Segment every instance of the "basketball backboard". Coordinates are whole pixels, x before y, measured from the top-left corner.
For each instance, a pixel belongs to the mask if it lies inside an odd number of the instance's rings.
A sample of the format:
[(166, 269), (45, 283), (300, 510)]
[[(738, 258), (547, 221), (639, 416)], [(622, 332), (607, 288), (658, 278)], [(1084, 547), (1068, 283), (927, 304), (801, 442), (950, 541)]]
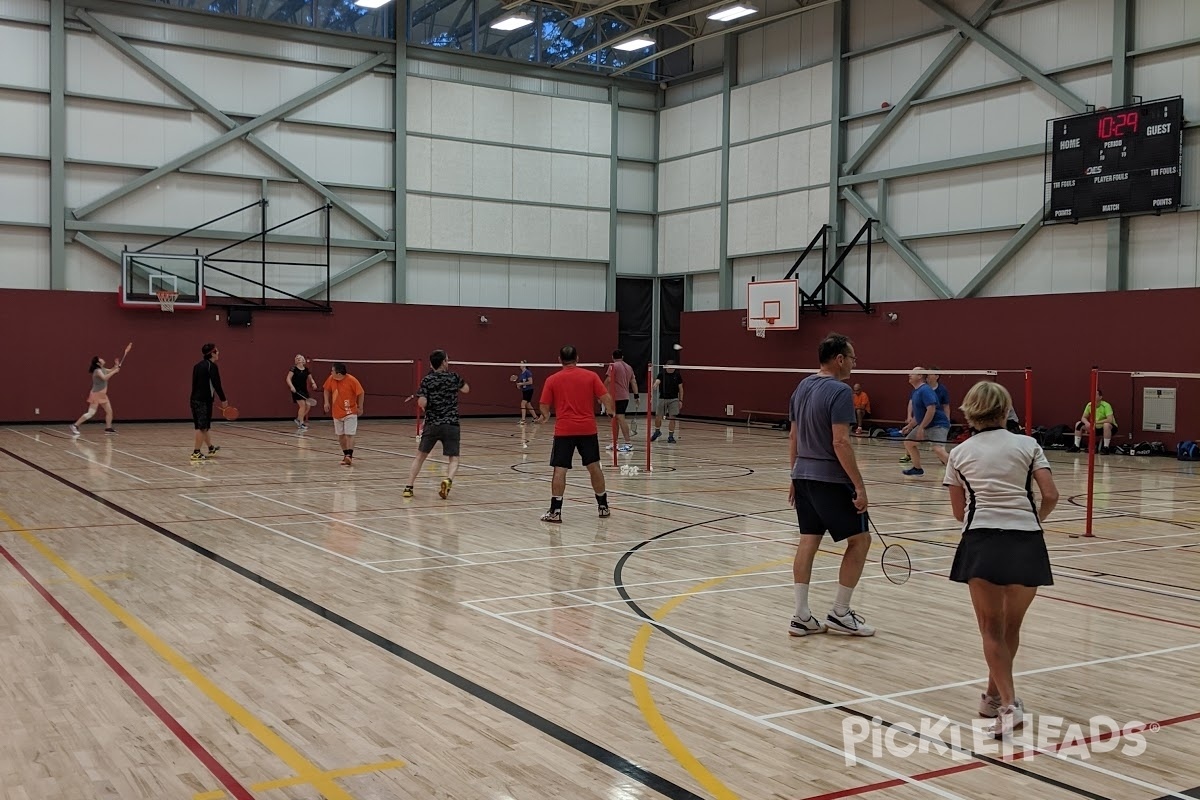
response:
[(201, 255), (149, 254), (124, 251), (122, 255), (122, 269), (119, 299), (122, 308), (161, 308), (158, 292), (163, 291), (179, 292), (173, 307), (177, 309), (201, 309), (205, 307), (204, 279), (204, 261)]
[(799, 311), (799, 281), (795, 279), (749, 282), (747, 286), (747, 328), (756, 332), (769, 331), (797, 330)]

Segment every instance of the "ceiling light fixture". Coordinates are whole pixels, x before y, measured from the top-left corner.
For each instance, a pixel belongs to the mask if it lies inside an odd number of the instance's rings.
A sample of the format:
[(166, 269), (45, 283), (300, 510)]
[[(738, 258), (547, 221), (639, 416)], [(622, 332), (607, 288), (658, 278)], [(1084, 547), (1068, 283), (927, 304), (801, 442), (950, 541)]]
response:
[(355, 5), (363, 8), (374, 9), (379, 8), (392, 1), (390, 0), (355, 0)]
[(634, 51), (644, 49), (655, 45), (655, 40), (645, 37), (636, 37), (618, 43), (613, 45), (613, 49), (624, 51)]
[(736, 3), (736, 4), (718, 9), (707, 15), (709, 19), (720, 22), (729, 22), (740, 18), (758, 13), (758, 9), (753, 6), (742, 3)]
[(505, 31), (513, 31), (525, 27), (534, 23), (533, 18), (525, 13), (514, 13), (503, 16), (490, 24), (491, 29)]

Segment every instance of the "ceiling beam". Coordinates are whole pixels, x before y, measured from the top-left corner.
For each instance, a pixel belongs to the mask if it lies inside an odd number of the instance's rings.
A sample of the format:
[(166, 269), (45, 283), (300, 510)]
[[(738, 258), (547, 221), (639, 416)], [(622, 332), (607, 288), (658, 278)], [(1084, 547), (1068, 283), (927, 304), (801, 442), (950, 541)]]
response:
[(859, 195), (853, 189), (844, 188), (841, 195), (866, 219), (876, 219), (878, 228), (884, 239), (899, 256), (934, 294), (938, 299), (952, 299), (954, 294), (939, 276), (906, 244), (901, 236), (894, 231), (886, 221), (880, 219), (876, 211)]

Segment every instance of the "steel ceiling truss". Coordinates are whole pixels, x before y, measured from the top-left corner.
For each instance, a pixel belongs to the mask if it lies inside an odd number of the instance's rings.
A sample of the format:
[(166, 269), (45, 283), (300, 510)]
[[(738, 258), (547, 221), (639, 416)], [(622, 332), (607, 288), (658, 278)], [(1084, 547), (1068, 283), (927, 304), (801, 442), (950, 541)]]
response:
[[(881, 236), (936, 297), (944, 299), (972, 297), (1013, 258), (1038, 230), (1044, 209), (1038, 208), (1027, 222), (1020, 227), (985, 266), (956, 295), (910, 246), (909, 242), (920, 237), (903, 237), (888, 225), (886, 214), (881, 214), (854, 190), (854, 184), (875, 180), (874, 174), (863, 173), (862, 168), (869, 157), (890, 135), (912, 107), (939, 78), (969, 42), (975, 42), (1008, 65), (1024, 79), (1032, 82), (1075, 112), (1083, 112), (1088, 105), (1084, 100), (1041, 71), (1013, 50), (982, 30), (1001, 4), (1001, 0), (984, 0), (970, 18), (965, 18), (943, 4), (942, 0), (919, 0), (922, 4), (939, 15), (956, 35), (916, 79), (879, 125), (832, 177), (841, 197), (866, 218), (880, 218), (878, 229)], [(951, 168), (955, 158), (895, 171), (907, 175), (923, 174)], [(1127, 24), (1127, 14), (1114, 13), (1115, 37), (1123, 41)], [(881, 211), (886, 201), (886, 179), (882, 174), (878, 177)], [(991, 163), (990, 153), (960, 161)], [(1041, 152), (1044, 147), (1040, 144), (1027, 150)], [(1025, 152), (1024, 147), (1013, 152)]]

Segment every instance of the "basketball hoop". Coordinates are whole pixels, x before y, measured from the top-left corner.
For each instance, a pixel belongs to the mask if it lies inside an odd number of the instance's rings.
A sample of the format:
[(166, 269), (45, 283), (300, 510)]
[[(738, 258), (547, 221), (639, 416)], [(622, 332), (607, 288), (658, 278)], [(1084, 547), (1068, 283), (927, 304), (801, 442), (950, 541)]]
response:
[(174, 312), (174, 306), (180, 295), (179, 291), (163, 290), (158, 290), (156, 294), (162, 311), (167, 312)]
[(778, 318), (768, 316), (766, 317), (762, 317), (754, 318), (755, 321), (760, 321), (765, 323), (765, 325), (753, 327), (757, 338), (765, 338), (766, 332), (769, 326), (773, 326)]

